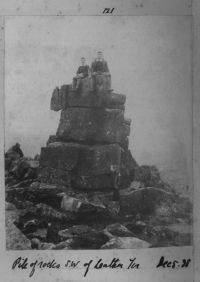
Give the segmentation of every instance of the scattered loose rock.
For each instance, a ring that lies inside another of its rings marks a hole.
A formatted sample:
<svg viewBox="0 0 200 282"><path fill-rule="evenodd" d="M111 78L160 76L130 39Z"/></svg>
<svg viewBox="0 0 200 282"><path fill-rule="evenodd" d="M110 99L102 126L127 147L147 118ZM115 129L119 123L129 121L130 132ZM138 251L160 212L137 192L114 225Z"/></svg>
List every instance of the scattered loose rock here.
<svg viewBox="0 0 200 282"><path fill-rule="evenodd" d="M189 245L191 241L191 232L186 228L179 228L185 226L190 227L192 219L192 205L189 199L176 193L174 189L162 180L158 169L154 166L143 165L139 166L133 157L129 148L129 140L131 120L126 118L124 114L126 95L114 93L111 88L111 77L107 75L97 75L96 80L97 84L95 90L91 85L92 79L88 77L81 80L79 91L72 91L72 85L64 85L55 89L52 95L51 104L51 109L57 111L61 110L60 120L56 134L49 137L46 147L42 147L40 154L35 155L34 159L25 157L18 142L5 153L6 214L7 249L34 249L49 250L72 249L132 249L165 246Z"/></svg>
<svg viewBox="0 0 200 282"><path fill-rule="evenodd" d="M134 236L134 234L124 226L122 224L118 223L113 223L115 224L108 225L105 230L105 231L110 233L112 236L125 237L129 237Z"/></svg>
<svg viewBox="0 0 200 282"><path fill-rule="evenodd" d="M148 242L141 240L137 238L131 237L117 237L110 239L109 242L108 242L102 246L101 245L101 249L132 249L145 248L149 248L150 246L150 244Z"/></svg>

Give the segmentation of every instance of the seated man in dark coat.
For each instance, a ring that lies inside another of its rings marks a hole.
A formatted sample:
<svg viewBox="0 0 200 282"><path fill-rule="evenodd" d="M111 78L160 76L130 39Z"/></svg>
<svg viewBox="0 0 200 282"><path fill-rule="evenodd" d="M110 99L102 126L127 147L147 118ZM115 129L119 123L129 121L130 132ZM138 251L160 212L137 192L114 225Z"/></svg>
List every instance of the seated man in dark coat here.
<svg viewBox="0 0 200 282"><path fill-rule="evenodd" d="M91 67L91 71L92 75L100 74L109 73L108 65L106 61L105 61L103 57L103 53L100 51L97 52L97 57L92 63Z"/></svg>
<svg viewBox="0 0 200 282"><path fill-rule="evenodd" d="M92 62L91 67L91 72L93 84L93 89L97 89L98 77L98 75L104 75L108 77L110 81L110 76L108 65L106 61L105 61L103 57L103 53L100 51L98 51L97 54L97 58ZM110 88L110 87L111 86L107 87Z"/></svg>
<svg viewBox="0 0 200 282"><path fill-rule="evenodd" d="M80 65L76 73L76 77L73 78L73 88L74 90L78 90L80 85L81 79L82 79L88 76L89 74L89 66L85 64L85 59L83 56L81 59L81 67Z"/></svg>

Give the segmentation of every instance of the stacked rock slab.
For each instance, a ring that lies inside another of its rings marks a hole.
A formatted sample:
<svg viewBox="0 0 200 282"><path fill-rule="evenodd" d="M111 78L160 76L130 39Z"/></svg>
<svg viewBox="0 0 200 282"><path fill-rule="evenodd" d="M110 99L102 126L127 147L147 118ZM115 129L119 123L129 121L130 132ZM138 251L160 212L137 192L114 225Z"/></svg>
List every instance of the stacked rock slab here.
<svg viewBox="0 0 200 282"><path fill-rule="evenodd" d="M53 92L51 100L51 110L57 111L61 110L60 120L56 135L50 136L46 147L41 148L40 165L40 181L45 183L62 185L76 189L93 190L99 190L114 189L116 182L116 176L131 174L135 163L128 149L128 137L130 133L130 120L124 119L124 105L126 100L126 96L121 94L117 94L107 89L107 77L100 75L97 80L103 82L98 84L97 89L91 90L91 78L86 78L81 81L81 88L77 91L73 91L70 85L63 85L59 90L58 86ZM129 158L130 166L125 165L122 161Z"/></svg>

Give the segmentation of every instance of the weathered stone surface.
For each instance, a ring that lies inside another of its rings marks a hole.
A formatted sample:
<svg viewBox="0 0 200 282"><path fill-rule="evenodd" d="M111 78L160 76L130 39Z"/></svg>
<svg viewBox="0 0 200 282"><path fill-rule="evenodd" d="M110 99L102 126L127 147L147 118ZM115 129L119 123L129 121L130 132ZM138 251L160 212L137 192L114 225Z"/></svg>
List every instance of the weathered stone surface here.
<svg viewBox="0 0 200 282"><path fill-rule="evenodd" d="M122 224L118 223L113 223L115 224L108 225L105 230L105 231L110 233L113 236L125 237L129 237L134 236L134 234L124 226Z"/></svg>
<svg viewBox="0 0 200 282"><path fill-rule="evenodd" d="M170 225L166 226L166 230L164 230L165 234L169 233L169 234L171 233L172 244L177 245L191 245L192 243L192 229L191 225L185 224L172 224L174 225Z"/></svg>
<svg viewBox="0 0 200 282"><path fill-rule="evenodd" d="M103 192L105 193L87 191L81 192L80 191L75 194L69 195L64 193L60 193L64 196L61 202L61 206L63 213L67 213L73 214L77 224L77 222L84 224L91 224L91 222L97 222L102 220L104 223L108 221L109 223L114 216L119 213L119 203L113 202L113 193Z"/></svg>
<svg viewBox="0 0 200 282"><path fill-rule="evenodd" d="M65 109L69 107L76 107L97 108L115 108L124 109L123 105L124 105L126 98L126 96L122 94L118 94L109 92L105 92L101 94L97 94L90 92L84 95L82 93L69 91L68 95L67 96L66 103L65 107L62 108Z"/></svg>
<svg viewBox="0 0 200 282"><path fill-rule="evenodd" d="M96 205L101 205L106 206L111 202L109 201L113 201L113 192L111 191L83 191L81 192L79 191L75 193L74 197L75 197L83 202L88 202L92 203Z"/></svg>
<svg viewBox="0 0 200 282"><path fill-rule="evenodd" d="M113 201L115 200L111 201L106 205L106 207L108 210L113 219L119 215L120 211L120 202L118 201Z"/></svg>
<svg viewBox="0 0 200 282"><path fill-rule="evenodd" d="M36 205L37 211L37 216L41 217L42 218L48 222L55 221L63 221L67 222L72 220L74 219L73 215L69 214L66 214L54 209L51 207L45 204L38 204Z"/></svg>
<svg viewBox="0 0 200 282"><path fill-rule="evenodd" d="M118 143L123 142L124 138L129 135L130 131L130 126L125 123L124 120L123 111L116 109L108 109L74 108L70 108L62 111L59 126L57 132L57 136L64 141L68 141L72 140L81 142L82 141L94 142L101 143L99 142L114 143Z"/></svg>
<svg viewBox="0 0 200 282"><path fill-rule="evenodd" d="M22 159L16 160L16 161L12 163L12 166L10 172L10 173L15 176L14 177L18 179L22 179L25 175L30 167L29 163L28 162L25 158L20 158Z"/></svg>
<svg viewBox="0 0 200 282"><path fill-rule="evenodd" d="M129 186L134 179L135 177L135 172L138 167L138 165L134 159L132 155L130 150L122 150L121 155L120 172L120 178L119 183L120 181L120 187L125 188Z"/></svg>
<svg viewBox="0 0 200 282"><path fill-rule="evenodd" d="M147 242L134 237L116 237L111 239L108 242L102 246L101 249L132 249L149 248L150 246L151 245Z"/></svg>
<svg viewBox="0 0 200 282"><path fill-rule="evenodd" d="M88 234L92 232L95 232L95 230L89 226L87 225L77 225L73 226L67 229L59 231L58 234L62 240L66 240L71 238L80 237L84 234Z"/></svg>
<svg viewBox="0 0 200 282"><path fill-rule="evenodd" d="M111 173L119 170L120 163L121 157L121 149L119 145L117 144L110 144L112 145L90 146L84 146L80 147L79 160L77 166L77 170L76 170L79 175L86 175L84 176L93 175L98 175L107 173Z"/></svg>
<svg viewBox="0 0 200 282"><path fill-rule="evenodd" d="M119 170L121 155L121 149L118 144L98 145L91 146L75 143L56 142L48 144L48 147L41 149L39 180L51 184L56 184L70 186L79 189L113 189L115 180L114 177L115 172Z"/></svg>
<svg viewBox="0 0 200 282"><path fill-rule="evenodd" d="M68 171L72 170L76 165L78 160L79 148L80 145L75 143L67 143L55 142L49 144L48 147L42 147L41 149L40 162L40 166L43 167L48 167L62 169Z"/></svg>
<svg viewBox="0 0 200 282"><path fill-rule="evenodd" d="M162 180L156 166L138 166L128 149L131 120L124 117L124 107L126 96L114 93L110 88L110 76L96 76L96 88L89 77L82 79L79 91L73 91L70 85L63 85L60 89L56 88L53 93L51 101L51 109L57 111L62 110L59 126L56 135L50 136L46 147L41 149L41 155L37 155L34 160L23 157L23 153L17 144L5 154L6 180L6 201L10 203L6 207L6 217L7 247L14 249L27 249L31 247L35 249L98 249L141 248L191 244L191 233L187 230L190 226L192 217L192 207L189 199L183 198L176 194ZM38 178L38 161L40 173ZM180 224L185 226L180 229Z"/></svg>
<svg viewBox="0 0 200 282"><path fill-rule="evenodd" d="M54 90L52 94L51 101L51 110L58 111L64 108L65 108L67 96L68 92L70 88L70 85L63 85L60 90L57 86Z"/></svg>
<svg viewBox="0 0 200 282"><path fill-rule="evenodd" d="M38 249L39 246L41 242L40 241L38 238L34 238L32 239L31 240L31 245L32 249Z"/></svg>
<svg viewBox="0 0 200 282"><path fill-rule="evenodd" d="M60 207L61 198L58 194L66 190L66 188L61 186L41 183L40 182L39 186L33 187L11 188L7 188L6 191L6 197L7 201L11 202L17 205L17 207L21 209L26 208L29 210L34 203L41 203L41 202L49 204L56 208ZM24 199L28 199L25 202Z"/></svg>
<svg viewBox="0 0 200 282"><path fill-rule="evenodd" d="M85 204L87 208L89 204L90 205L96 209L101 206L104 210L112 201L113 203L113 192L109 192L91 191L86 191L81 192L79 191L75 193L73 193L73 196L65 193L59 193L62 197L61 205L61 209L65 210L66 211L75 211L73 212L79 211L79 209Z"/></svg>
<svg viewBox="0 0 200 282"><path fill-rule="evenodd" d="M63 195L61 203L61 210L73 212L78 212L80 207L81 206L83 202L80 200L74 197L72 197L64 193L63 194Z"/></svg>
<svg viewBox="0 0 200 282"><path fill-rule="evenodd" d="M51 243L47 243L43 242L45 243L41 243L38 248L38 249L45 250L53 250L55 246L55 244Z"/></svg>
<svg viewBox="0 0 200 282"><path fill-rule="evenodd" d="M81 80L80 84L80 88L79 91L84 95L85 95L89 92L92 91L95 93L101 93L101 94L111 89L111 76L109 73L106 73L97 75L96 76L95 82L93 78L89 77L87 77Z"/></svg>
<svg viewBox="0 0 200 282"><path fill-rule="evenodd" d="M65 241L63 241L55 245L52 249L55 250L68 249L72 249L71 245L73 241L73 239L69 239Z"/></svg>
<svg viewBox="0 0 200 282"><path fill-rule="evenodd" d="M36 189L40 187L40 182L39 181L35 181L31 183L30 188Z"/></svg>
<svg viewBox="0 0 200 282"><path fill-rule="evenodd" d="M92 79L89 77L82 79L80 83L80 87L79 91L72 91L71 85L64 85L59 89L57 86L53 91L51 99L51 110L58 111L62 109L66 109L68 107L94 107L121 108L123 109L122 105L125 103L125 95L117 94L106 91L110 88L110 76L104 75L98 75L96 80L97 80L96 90L94 91L92 83Z"/></svg>
<svg viewBox="0 0 200 282"><path fill-rule="evenodd" d="M103 192L90 192L88 191L84 193L80 193L80 192L73 196L70 196L64 193L61 194L63 194L63 198L61 202L61 208L63 211L76 213L77 214L79 218L84 218L82 217L88 218L88 222L90 222L91 215L97 215L95 216L102 215L106 215L108 219L116 217L119 214L120 210L120 204L118 201L114 201L113 198L113 193Z"/></svg>
<svg viewBox="0 0 200 282"><path fill-rule="evenodd" d="M17 143L16 144L12 146L6 151L5 156L5 160L7 159L12 161L15 160L22 158L24 155L20 147L20 145L21 144Z"/></svg>
<svg viewBox="0 0 200 282"><path fill-rule="evenodd" d="M14 196L15 197L10 198L10 199L15 206L16 208L20 210L21 209L28 209L32 207L33 205L33 203L29 201L19 200L19 198L18 198ZM15 194L16 196L16 193Z"/></svg>
<svg viewBox="0 0 200 282"><path fill-rule="evenodd" d="M103 174L115 171L119 169L121 154L121 150L120 146L116 144L104 145L100 145L90 146L74 143L54 142L56 143L51 143L46 147L41 149L40 167L45 167L58 169L66 171L70 171L76 167L77 174L82 175L96 175Z"/></svg>
<svg viewBox="0 0 200 282"><path fill-rule="evenodd" d="M190 198L186 196L180 195L176 198L176 201L174 207L173 206L174 211L174 215L176 218L181 217L186 219L187 218L189 223L193 222L192 221L193 215L193 205Z"/></svg>
<svg viewBox="0 0 200 282"><path fill-rule="evenodd" d="M70 244L70 247L74 249L86 249L84 248L91 249L97 249L104 244L109 240L109 238L104 232L96 230L87 225L75 225L65 230L61 230L59 233L60 238L61 236L61 240L66 240L73 239Z"/></svg>
<svg viewBox="0 0 200 282"><path fill-rule="evenodd" d="M147 188L141 188L137 190L134 190L130 188L125 189L120 191L120 196L121 210L123 213L134 214L141 214L145 215L154 213L155 210L158 205L162 202L167 202L172 204L174 195L173 194L162 189L150 187L151 188L145 187Z"/></svg>
<svg viewBox="0 0 200 282"><path fill-rule="evenodd" d="M31 219L33 220L29 220L23 224L22 230L24 234L32 233L36 231L38 226L38 221L35 219Z"/></svg>
<svg viewBox="0 0 200 282"><path fill-rule="evenodd" d="M62 141L55 135L50 135L49 138L46 143L47 146L51 143Z"/></svg>
<svg viewBox="0 0 200 282"><path fill-rule="evenodd" d="M46 239L47 233L47 229L45 228L41 228L37 229L35 232L28 234L29 239L30 238L37 238L42 241L45 241Z"/></svg>
<svg viewBox="0 0 200 282"><path fill-rule="evenodd" d="M76 174L72 175L71 182L72 187L74 187L75 189L88 190L86 191L92 190L90 191L101 190L113 190L115 182L114 175L113 173L108 173L110 174L106 174L91 176L84 176L78 175Z"/></svg>
<svg viewBox="0 0 200 282"><path fill-rule="evenodd" d="M136 234L136 236L151 243L152 247L169 246L191 245L191 226L187 224L177 224L163 225L159 224L159 220L156 220L153 225L149 222L147 223L140 221L130 223L126 223L126 226L132 231Z"/></svg>
<svg viewBox="0 0 200 282"><path fill-rule="evenodd" d="M154 187L165 188L166 190L167 186L166 183L164 183L160 176L160 174L156 166L141 165L143 166L137 166L137 168L135 170L135 175L134 179L137 181L138 181L142 182L145 187Z"/></svg>
<svg viewBox="0 0 200 282"><path fill-rule="evenodd" d="M53 184L70 187L71 183L71 176L69 172L69 171L63 169L57 168L53 168L46 166L44 167L40 167L39 178L40 181L51 185Z"/></svg>
<svg viewBox="0 0 200 282"><path fill-rule="evenodd" d="M16 208L14 204L12 203L6 202L5 205L5 209L8 210L15 210Z"/></svg>
<svg viewBox="0 0 200 282"><path fill-rule="evenodd" d="M33 249L46 250L51 250L55 248L55 245L52 243L41 242L38 238L34 238L32 239L31 240L31 245Z"/></svg>
<svg viewBox="0 0 200 282"><path fill-rule="evenodd" d="M51 110L57 111L61 110L63 106L62 105L62 98L59 92L59 88L57 87L56 87L53 92L52 94L51 101L51 106L50 104Z"/></svg>
<svg viewBox="0 0 200 282"><path fill-rule="evenodd" d="M10 159L9 169L7 171L5 181L6 185L9 186L21 187L30 185L30 184L33 180L37 178L38 174L38 170L39 162L30 158L20 157L22 158L14 159Z"/></svg>
<svg viewBox="0 0 200 282"><path fill-rule="evenodd" d="M79 152L79 145L75 143L65 143L55 142L49 144L48 147L41 148L41 150L39 176L40 181L46 183L50 184L54 184L65 185L70 186L71 181L71 177L69 173L77 164Z"/></svg>

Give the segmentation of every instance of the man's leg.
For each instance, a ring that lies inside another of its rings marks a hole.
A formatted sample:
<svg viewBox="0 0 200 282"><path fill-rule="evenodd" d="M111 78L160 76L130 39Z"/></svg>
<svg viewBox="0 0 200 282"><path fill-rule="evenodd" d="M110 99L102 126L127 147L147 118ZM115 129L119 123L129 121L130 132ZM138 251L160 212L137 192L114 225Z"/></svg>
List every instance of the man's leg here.
<svg viewBox="0 0 200 282"><path fill-rule="evenodd" d="M77 81L76 86L76 90L78 90L80 88L81 78L78 78Z"/></svg>
<svg viewBox="0 0 200 282"><path fill-rule="evenodd" d="M77 82L77 78L75 76L73 79L72 89L74 89L72 90L76 89Z"/></svg>
<svg viewBox="0 0 200 282"><path fill-rule="evenodd" d="M111 90L111 76L109 72L107 75L107 85L106 85L108 90Z"/></svg>
<svg viewBox="0 0 200 282"><path fill-rule="evenodd" d="M107 90L112 90L111 87L111 77L110 73L106 73L102 74L104 75L103 83L104 85L104 89Z"/></svg>
<svg viewBox="0 0 200 282"><path fill-rule="evenodd" d="M92 90L95 91L96 89L96 75L92 75Z"/></svg>

